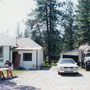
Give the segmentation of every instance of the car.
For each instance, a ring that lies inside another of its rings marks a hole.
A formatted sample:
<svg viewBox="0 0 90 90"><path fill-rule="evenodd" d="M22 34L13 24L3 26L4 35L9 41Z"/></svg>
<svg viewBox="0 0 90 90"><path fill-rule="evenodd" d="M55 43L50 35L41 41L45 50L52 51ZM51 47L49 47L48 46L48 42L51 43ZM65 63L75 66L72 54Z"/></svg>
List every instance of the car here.
<svg viewBox="0 0 90 90"><path fill-rule="evenodd" d="M58 61L57 66L57 68L58 74L65 73L78 73L78 66L72 58L62 58Z"/></svg>

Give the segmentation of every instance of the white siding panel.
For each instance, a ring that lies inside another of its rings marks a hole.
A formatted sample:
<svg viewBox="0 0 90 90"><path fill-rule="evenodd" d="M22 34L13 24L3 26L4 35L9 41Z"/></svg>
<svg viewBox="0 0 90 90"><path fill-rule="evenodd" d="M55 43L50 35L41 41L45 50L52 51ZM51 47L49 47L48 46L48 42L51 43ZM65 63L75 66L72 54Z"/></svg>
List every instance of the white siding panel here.
<svg viewBox="0 0 90 90"><path fill-rule="evenodd" d="M26 69L36 69L36 51L19 51L19 54L21 54L20 67L22 67ZM23 61L23 53L32 53L32 61ZM32 66L35 65L35 67Z"/></svg>
<svg viewBox="0 0 90 90"><path fill-rule="evenodd" d="M3 49L3 61L0 61L0 66L4 65L7 59L8 61L9 59L10 54L9 56L10 51L8 50L10 50L9 46L4 46Z"/></svg>
<svg viewBox="0 0 90 90"><path fill-rule="evenodd" d="M38 53L38 66L40 67L43 63L43 50L39 50Z"/></svg>

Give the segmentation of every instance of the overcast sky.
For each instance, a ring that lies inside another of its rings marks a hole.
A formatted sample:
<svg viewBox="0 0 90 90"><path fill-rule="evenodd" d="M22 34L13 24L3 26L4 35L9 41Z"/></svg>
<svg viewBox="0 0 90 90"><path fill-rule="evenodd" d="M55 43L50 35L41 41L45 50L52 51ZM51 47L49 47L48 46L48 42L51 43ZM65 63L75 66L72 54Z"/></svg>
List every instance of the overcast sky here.
<svg viewBox="0 0 90 90"><path fill-rule="evenodd" d="M32 9L35 9L36 5L35 7L35 2L32 0L0 0L0 33L7 33L11 35L14 35L15 37L16 25L17 27L17 22L20 21L20 26L22 31L24 28L24 23L23 25L22 20L26 18L28 13L30 13ZM76 4L77 4L77 0L71 0Z"/></svg>

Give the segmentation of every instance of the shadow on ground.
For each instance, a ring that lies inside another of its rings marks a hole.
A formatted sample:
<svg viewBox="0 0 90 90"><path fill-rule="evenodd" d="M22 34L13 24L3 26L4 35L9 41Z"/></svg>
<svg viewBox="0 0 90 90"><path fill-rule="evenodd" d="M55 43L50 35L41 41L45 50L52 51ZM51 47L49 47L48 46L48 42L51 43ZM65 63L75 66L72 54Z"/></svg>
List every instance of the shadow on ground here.
<svg viewBox="0 0 90 90"><path fill-rule="evenodd" d="M42 66L40 70L45 70L46 71L51 69L51 66L43 66L43 68Z"/></svg>
<svg viewBox="0 0 90 90"><path fill-rule="evenodd" d="M89 70L86 71L89 72L90 72L90 68Z"/></svg>
<svg viewBox="0 0 90 90"><path fill-rule="evenodd" d="M0 81L0 90L42 90L40 88L36 88L31 86L20 85L16 85L18 84L9 80L4 81L6 80L2 81Z"/></svg>
<svg viewBox="0 0 90 90"><path fill-rule="evenodd" d="M84 76L80 73L64 73L60 74L62 77L82 77Z"/></svg>
<svg viewBox="0 0 90 90"><path fill-rule="evenodd" d="M20 90L41 90L41 89L29 86L25 86L21 85L19 86L18 86L15 88L13 89Z"/></svg>

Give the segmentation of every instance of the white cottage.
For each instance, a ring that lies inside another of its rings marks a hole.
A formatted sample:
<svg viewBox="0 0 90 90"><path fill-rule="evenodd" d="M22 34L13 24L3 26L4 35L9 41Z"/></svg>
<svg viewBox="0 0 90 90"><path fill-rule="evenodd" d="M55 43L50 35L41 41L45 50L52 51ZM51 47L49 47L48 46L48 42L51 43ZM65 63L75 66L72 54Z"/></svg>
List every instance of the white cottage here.
<svg viewBox="0 0 90 90"><path fill-rule="evenodd" d="M35 69L40 68L43 62L43 48L39 45L30 39L28 38L20 38L16 40L17 39L8 36L4 34L0 34L0 66L2 66L5 62L6 60L10 60L14 65L15 68L21 67L27 69Z"/></svg>

